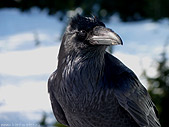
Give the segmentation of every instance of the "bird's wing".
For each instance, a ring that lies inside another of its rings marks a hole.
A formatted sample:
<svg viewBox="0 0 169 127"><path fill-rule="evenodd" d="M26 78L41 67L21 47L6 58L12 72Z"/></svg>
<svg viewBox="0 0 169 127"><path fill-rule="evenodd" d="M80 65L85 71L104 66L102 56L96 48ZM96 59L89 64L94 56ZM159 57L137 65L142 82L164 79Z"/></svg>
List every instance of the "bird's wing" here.
<svg viewBox="0 0 169 127"><path fill-rule="evenodd" d="M117 85L114 89L114 93L120 105L126 110L127 110L134 119L140 126L141 127L160 127L156 112L156 108L151 99L146 89L144 88L135 75L135 74L127 72L123 72L120 76L120 80L118 81Z"/></svg>
<svg viewBox="0 0 169 127"><path fill-rule="evenodd" d="M62 123L63 124L68 126L68 123L66 118L65 115L64 110L63 112L62 108L58 102L54 94L54 89L55 79L57 71L55 71L50 77L48 81L48 90L50 97L52 108L55 116L58 122Z"/></svg>
<svg viewBox="0 0 169 127"><path fill-rule="evenodd" d="M141 127L160 127L160 124L158 118L158 113L156 108L152 101L150 96L147 91L144 87L140 82L134 73L118 60L115 57L109 56L110 61L108 61L112 63L116 62L116 66L114 63L111 68L115 67L117 69L112 71L115 71L118 76L115 76L110 79L115 79L115 83L114 81L110 81L114 84L117 84L113 86L114 90L114 93L119 103L124 109L128 111L133 118L138 124Z"/></svg>

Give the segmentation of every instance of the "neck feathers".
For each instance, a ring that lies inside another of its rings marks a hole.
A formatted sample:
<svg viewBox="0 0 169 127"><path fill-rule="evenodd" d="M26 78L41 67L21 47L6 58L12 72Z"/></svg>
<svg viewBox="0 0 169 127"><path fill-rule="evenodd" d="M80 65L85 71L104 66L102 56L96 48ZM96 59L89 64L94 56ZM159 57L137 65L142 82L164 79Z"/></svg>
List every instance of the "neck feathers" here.
<svg viewBox="0 0 169 127"><path fill-rule="evenodd" d="M103 74L101 74L105 71L103 71L105 62L104 58L105 50L101 49L103 50L90 49L90 51L86 50L84 50L80 52L73 52L70 54L65 55L65 57L63 58L59 57L58 70L60 70L62 75L62 79L64 83L64 85L70 85L66 87L70 87L72 89L78 89L79 91L84 89L88 89L92 91L92 89L96 86L98 82L101 78Z"/></svg>

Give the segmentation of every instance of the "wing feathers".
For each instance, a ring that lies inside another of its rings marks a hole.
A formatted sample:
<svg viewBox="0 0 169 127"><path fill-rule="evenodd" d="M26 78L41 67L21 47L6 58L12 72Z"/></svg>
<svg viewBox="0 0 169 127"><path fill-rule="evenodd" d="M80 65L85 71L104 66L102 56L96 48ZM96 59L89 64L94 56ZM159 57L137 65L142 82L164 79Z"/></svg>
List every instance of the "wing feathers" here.
<svg viewBox="0 0 169 127"><path fill-rule="evenodd" d="M54 90L53 86L55 83L56 70L50 77L48 81L48 91L50 95L50 98L53 111L56 118L58 122L59 122L65 125L70 125L68 123L64 112L57 100L54 94L55 91Z"/></svg>
<svg viewBox="0 0 169 127"><path fill-rule="evenodd" d="M160 124L158 118L157 111L152 101L150 96L147 91L133 72L123 64L123 63L113 56L107 53L105 54L106 60L106 64L109 65L106 69L112 77L110 78L113 85L114 93L120 105L127 111L128 111L133 118L138 124L141 127L160 127Z"/></svg>
<svg viewBox="0 0 169 127"><path fill-rule="evenodd" d="M141 127L160 127L157 116L156 115L154 109L154 105L149 95L146 90L142 85L134 74L133 72L125 72L120 75L119 75L122 81L118 81L120 82L118 83L119 87L117 87L114 89L114 93L117 98L119 103L123 108L127 110L134 119L140 126ZM124 88L126 89L121 89Z"/></svg>

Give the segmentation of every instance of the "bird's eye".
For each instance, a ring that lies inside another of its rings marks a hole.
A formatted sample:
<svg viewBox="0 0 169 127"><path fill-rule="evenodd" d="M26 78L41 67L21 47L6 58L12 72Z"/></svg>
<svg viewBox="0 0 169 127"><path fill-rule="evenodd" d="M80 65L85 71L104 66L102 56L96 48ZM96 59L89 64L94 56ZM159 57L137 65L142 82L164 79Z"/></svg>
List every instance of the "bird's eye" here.
<svg viewBox="0 0 169 127"><path fill-rule="evenodd" d="M79 34L81 37L85 37L87 34L85 30L80 30Z"/></svg>

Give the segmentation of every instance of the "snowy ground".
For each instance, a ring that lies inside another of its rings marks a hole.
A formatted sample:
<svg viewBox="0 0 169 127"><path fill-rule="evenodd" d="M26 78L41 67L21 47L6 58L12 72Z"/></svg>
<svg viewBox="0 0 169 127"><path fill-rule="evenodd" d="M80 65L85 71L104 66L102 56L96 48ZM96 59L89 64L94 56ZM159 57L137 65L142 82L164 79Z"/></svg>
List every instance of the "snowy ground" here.
<svg viewBox="0 0 169 127"><path fill-rule="evenodd" d="M59 22L56 18L48 16L46 12L41 12L34 8L30 13L21 13L14 9L10 10L4 9L0 11L0 18L1 16L0 25L0 127L4 124L32 124L37 125L36 123L41 119L43 112L51 113L51 108L47 91L47 81L49 76L56 68L57 59L56 58L60 44L59 38L62 31L64 27L64 23ZM107 27L111 28L120 35L124 43L124 46L116 46L114 55L120 59L136 73L140 77L143 68L151 70L149 72L152 76L155 72L152 66L155 66L155 63L153 63L153 59L157 58L161 52L164 44L169 38L169 22L166 18L158 22L153 22L149 20L137 22L125 23L120 22L117 16L113 16L107 25ZM35 45L39 42L41 43L37 46ZM53 120L51 118L49 121Z"/></svg>

